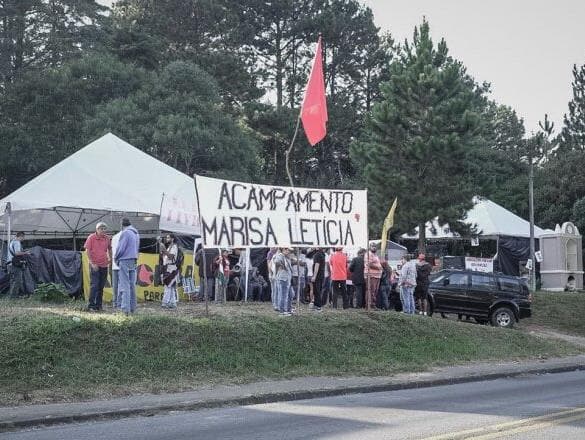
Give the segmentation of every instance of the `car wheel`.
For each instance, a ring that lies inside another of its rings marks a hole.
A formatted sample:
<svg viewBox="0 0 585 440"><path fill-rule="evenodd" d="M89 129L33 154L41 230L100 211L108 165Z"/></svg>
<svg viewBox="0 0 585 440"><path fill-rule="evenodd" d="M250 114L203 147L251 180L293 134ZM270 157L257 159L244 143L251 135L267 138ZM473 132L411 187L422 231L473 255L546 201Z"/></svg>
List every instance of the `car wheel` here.
<svg viewBox="0 0 585 440"><path fill-rule="evenodd" d="M513 312L510 308L506 307L502 307L497 309L492 313L491 318L491 322L493 326L498 327L505 328L509 328L513 327L515 320L515 316Z"/></svg>

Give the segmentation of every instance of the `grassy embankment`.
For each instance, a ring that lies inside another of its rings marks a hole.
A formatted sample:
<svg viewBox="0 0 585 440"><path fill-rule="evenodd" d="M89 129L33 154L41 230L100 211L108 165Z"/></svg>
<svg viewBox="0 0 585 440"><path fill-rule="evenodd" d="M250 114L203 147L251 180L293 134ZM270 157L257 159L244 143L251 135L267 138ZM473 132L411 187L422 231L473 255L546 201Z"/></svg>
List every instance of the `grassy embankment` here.
<svg viewBox="0 0 585 440"><path fill-rule="evenodd" d="M212 306L210 318L203 316L203 304L181 304L178 311L164 312L154 305L140 305L139 313L132 318L110 313L90 314L81 311L81 305L43 306L31 300L13 301L0 300L0 405L110 397L139 392L177 391L209 384L311 375L387 375L399 372L421 371L434 366L460 364L472 361L514 359L575 354L579 349L571 345L534 337L520 331L496 329L486 326L464 324L439 318L409 317L392 312L338 311L328 310L317 316L304 309L300 316L280 317L274 315L266 304Z"/></svg>
<svg viewBox="0 0 585 440"><path fill-rule="evenodd" d="M541 292L536 293L532 304L533 316L529 319L521 321L521 327L530 326L534 326L546 328L573 335L585 336L585 292Z"/></svg>

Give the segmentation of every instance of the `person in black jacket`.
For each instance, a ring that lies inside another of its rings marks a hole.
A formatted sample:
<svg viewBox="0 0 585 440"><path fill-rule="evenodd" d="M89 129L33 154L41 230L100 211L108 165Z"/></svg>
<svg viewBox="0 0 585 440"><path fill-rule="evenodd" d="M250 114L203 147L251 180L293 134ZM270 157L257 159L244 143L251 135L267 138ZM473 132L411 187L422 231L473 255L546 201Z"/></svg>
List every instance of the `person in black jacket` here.
<svg viewBox="0 0 585 440"><path fill-rule="evenodd" d="M204 286L207 286L207 296L208 300L214 300L214 295L215 277L213 263L219 255L219 251L215 248L203 249L201 245L198 246L195 258L195 263L199 268L200 283L199 300L205 300L205 293ZM203 252L205 252L205 259L203 256Z"/></svg>
<svg viewBox="0 0 585 440"><path fill-rule="evenodd" d="M364 266L364 261L365 249L361 248L358 252L357 256L351 262L349 268L351 275L351 279L355 289L356 304L356 308L363 308L365 303L365 295L364 297L365 289Z"/></svg>

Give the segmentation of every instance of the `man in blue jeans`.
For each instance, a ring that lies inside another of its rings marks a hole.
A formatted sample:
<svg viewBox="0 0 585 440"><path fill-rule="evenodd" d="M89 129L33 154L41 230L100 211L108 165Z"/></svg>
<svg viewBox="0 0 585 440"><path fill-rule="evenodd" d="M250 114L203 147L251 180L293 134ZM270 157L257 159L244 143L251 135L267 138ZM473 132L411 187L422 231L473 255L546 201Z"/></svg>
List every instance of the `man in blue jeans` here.
<svg viewBox="0 0 585 440"><path fill-rule="evenodd" d="M129 218L122 218L122 229L114 258L115 262L119 266L118 285L118 290L121 297L121 309L127 316L136 311L136 294L135 290L136 278L136 264L138 256L140 239L138 232L131 224Z"/></svg>
<svg viewBox="0 0 585 440"><path fill-rule="evenodd" d="M416 281L417 273L415 260L410 260L410 256L407 255L403 260L400 276L400 282L399 280L401 295L401 299L403 307L403 313L410 314L415 314L414 294L414 290L416 286Z"/></svg>

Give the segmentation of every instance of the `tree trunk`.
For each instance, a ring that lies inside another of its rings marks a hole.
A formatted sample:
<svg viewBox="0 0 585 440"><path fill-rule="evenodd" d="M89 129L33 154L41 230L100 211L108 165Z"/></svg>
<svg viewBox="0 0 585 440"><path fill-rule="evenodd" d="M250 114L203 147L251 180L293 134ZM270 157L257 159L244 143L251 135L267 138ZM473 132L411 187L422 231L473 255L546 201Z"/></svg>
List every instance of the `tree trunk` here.
<svg viewBox="0 0 585 440"><path fill-rule="evenodd" d="M283 71L284 69L282 57L282 49L281 45L282 39L282 33L280 23L276 23L277 28L275 45L276 55L276 63L275 82L276 87L277 101L276 105L278 110L280 110L282 106L283 100Z"/></svg>
<svg viewBox="0 0 585 440"><path fill-rule="evenodd" d="M418 253L426 253L426 225L423 221L423 223L419 223L419 229L418 248Z"/></svg>

